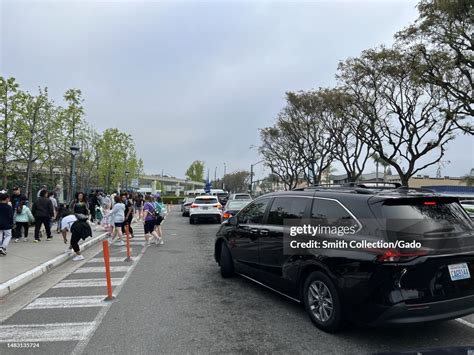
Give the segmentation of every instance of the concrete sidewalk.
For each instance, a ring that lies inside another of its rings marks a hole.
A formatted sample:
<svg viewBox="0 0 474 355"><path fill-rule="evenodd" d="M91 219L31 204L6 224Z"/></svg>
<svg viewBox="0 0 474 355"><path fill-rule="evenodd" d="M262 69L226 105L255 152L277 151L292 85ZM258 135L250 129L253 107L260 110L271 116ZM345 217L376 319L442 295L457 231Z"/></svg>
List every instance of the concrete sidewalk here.
<svg viewBox="0 0 474 355"><path fill-rule="evenodd" d="M61 234L56 232L56 224L52 229L53 240L47 242L45 235L39 243L34 243L34 236L33 238L34 227L30 228L28 242L24 242L22 238L16 244L13 238L8 247L6 256L0 256L0 297L2 297L51 269L73 257L65 253L70 244L65 244ZM104 239L106 234L103 228L99 226L92 226L93 234L93 239L89 238L85 241L80 241L81 249L89 247ZM68 233L68 239L70 239L70 233Z"/></svg>

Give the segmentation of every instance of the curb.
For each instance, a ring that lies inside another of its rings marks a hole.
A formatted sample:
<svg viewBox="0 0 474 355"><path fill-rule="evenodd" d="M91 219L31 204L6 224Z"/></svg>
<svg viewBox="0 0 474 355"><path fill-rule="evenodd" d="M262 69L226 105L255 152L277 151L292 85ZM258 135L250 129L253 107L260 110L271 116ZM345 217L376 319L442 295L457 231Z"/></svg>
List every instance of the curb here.
<svg viewBox="0 0 474 355"><path fill-rule="evenodd" d="M2 298L44 274L58 266L71 259L71 255L67 254L61 254L54 258L39 265L34 268L19 275L1 284L0 285L0 298ZM80 245L81 251L86 250L92 246L103 240L107 235L107 233L104 233L96 237L95 237Z"/></svg>

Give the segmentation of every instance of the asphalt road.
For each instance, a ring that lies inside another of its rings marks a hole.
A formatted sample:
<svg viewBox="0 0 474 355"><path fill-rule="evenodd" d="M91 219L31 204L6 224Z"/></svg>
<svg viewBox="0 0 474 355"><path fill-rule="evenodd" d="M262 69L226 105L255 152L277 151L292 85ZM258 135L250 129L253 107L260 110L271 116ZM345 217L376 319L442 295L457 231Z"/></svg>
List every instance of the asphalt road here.
<svg viewBox="0 0 474 355"><path fill-rule="evenodd" d="M142 248L137 240L133 246L134 263L123 262L124 250L116 247L112 252L117 261L112 266L123 266L111 274L121 284L114 291L118 298L105 306L57 309L23 309L5 321L0 328L0 341L3 327L12 326L18 342L22 342L19 331L15 326L19 324L60 324L64 332L46 332L45 338L38 342L39 348L25 350L6 347L7 343L0 344L0 353L110 354L153 353L171 354L244 353L273 353L356 354L419 349L423 348L474 345L474 329L457 321L453 321L400 328L364 328L352 326L337 334L324 333L313 326L301 305L240 277L222 280L213 257L213 243L218 224L191 225L177 212L173 212L164 223L165 245ZM104 296L104 287L86 287L79 281L79 287L74 287L74 279L97 279L101 274L93 274L94 269L82 269L102 266L98 254L35 301L47 298L57 302L57 297ZM47 337L72 334L77 337L77 341L51 341ZM474 324L472 316L464 319Z"/></svg>

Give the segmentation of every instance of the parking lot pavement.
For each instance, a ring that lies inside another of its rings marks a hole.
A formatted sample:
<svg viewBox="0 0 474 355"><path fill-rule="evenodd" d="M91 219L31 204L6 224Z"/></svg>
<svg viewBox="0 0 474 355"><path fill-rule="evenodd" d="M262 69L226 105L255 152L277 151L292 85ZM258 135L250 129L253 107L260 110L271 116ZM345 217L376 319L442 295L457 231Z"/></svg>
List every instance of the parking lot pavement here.
<svg viewBox="0 0 474 355"><path fill-rule="evenodd" d="M399 328L363 328L351 325L338 334L326 334L313 326L301 305L240 277L222 279L213 257L213 243L218 224L189 225L188 219L181 217L178 212L172 212L164 223L165 245L142 248L143 241L134 240L132 244L134 261L132 265L121 261L125 251L120 248L112 248L112 277L117 285L114 292L118 296L114 302L105 304L101 299L105 294L103 275L97 267L103 267L100 253L4 322L0 328L0 342L33 340L39 353L76 354L159 354L256 353L347 354L357 354L418 349L423 348L474 345L474 329L470 326L473 317L466 317L463 322L453 321ZM1 354L17 353L4 342L0 347ZM27 336L37 336L28 340Z"/></svg>
<svg viewBox="0 0 474 355"><path fill-rule="evenodd" d="M12 239L7 250L7 256L0 256L0 266L2 271L0 274L0 284L16 277L27 271L32 269L64 253L69 244L64 244L61 233L56 233L56 225L53 226L52 231L53 240L47 242L45 235L40 243L33 243L34 238L33 233L34 227L30 228L28 242L24 242L22 239L17 243ZM92 226L93 236L95 237L104 233L101 227Z"/></svg>

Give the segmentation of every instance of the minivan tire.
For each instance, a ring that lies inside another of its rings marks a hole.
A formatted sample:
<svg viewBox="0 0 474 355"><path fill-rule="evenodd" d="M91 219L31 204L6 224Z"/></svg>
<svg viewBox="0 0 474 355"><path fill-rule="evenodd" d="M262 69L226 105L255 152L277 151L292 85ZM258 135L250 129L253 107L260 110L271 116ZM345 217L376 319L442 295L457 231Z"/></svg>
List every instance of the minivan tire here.
<svg viewBox="0 0 474 355"><path fill-rule="evenodd" d="M303 299L306 310L312 322L320 329L327 332L336 332L341 328L343 323L342 308L337 288L328 276L322 272L316 271L308 275L304 283L303 290ZM316 308L313 304L317 304Z"/></svg>
<svg viewBox="0 0 474 355"><path fill-rule="evenodd" d="M219 261L220 269L222 278L228 278L233 276L234 274L234 267L232 257L230 252L228 248L223 241L221 244L220 258Z"/></svg>

